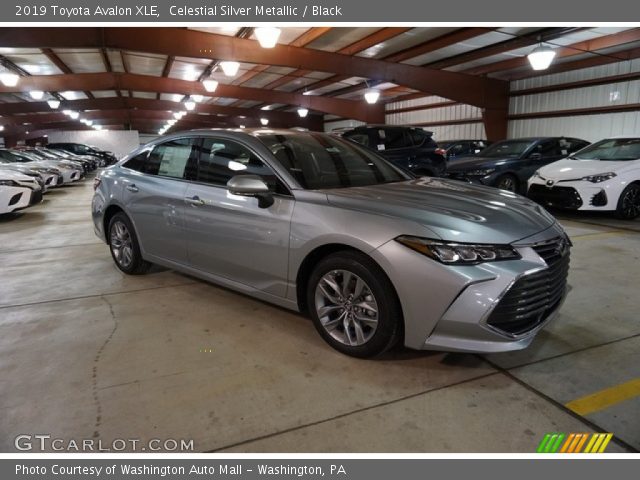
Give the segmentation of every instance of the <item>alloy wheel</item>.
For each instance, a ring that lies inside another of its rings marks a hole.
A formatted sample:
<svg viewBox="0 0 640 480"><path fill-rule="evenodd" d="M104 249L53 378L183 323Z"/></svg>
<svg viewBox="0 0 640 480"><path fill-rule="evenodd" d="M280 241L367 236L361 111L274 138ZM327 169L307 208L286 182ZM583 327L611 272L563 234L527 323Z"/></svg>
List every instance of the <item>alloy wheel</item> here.
<svg viewBox="0 0 640 480"><path fill-rule="evenodd" d="M634 218L640 215L640 188L630 188L625 194L622 200L622 213L625 218Z"/></svg>
<svg viewBox="0 0 640 480"><path fill-rule="evenodd" d="M378 306L375 298L370 288L364 280L352 272L345 270L332 270L324 275L317 284L315 295L315 306L318 317L323 328L337 341L347 346L360 346L366 344L374 335L378 326Z"/></svg>
<svg viewBox="0 0 640 480"><path fill-rule="evenodd" d="M114 222L111 229L110 242L110 246L115 259L122 268L127 268L133 263L133 247L131 235L127 227L123 222L118 220L119 221Z"/></svg>
<svg viewBox="0 0 640 480"><path fill-rule="evenodd" d="M516 190L516 183L514 179L510 177L503 177L498 183L497 188L508 191L515 192Z"/></svg>

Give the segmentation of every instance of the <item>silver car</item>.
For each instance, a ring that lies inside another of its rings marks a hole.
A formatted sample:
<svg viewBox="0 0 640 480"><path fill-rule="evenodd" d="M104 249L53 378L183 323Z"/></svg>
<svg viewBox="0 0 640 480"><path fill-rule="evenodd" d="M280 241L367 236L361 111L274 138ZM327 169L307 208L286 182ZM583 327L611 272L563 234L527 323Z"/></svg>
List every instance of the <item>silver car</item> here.
<svg viewBox="0 0 640 480"><path fill-rule="evenodd" d="M360 358L378 355L400 341L409 348L472 352L497 352L525 348L559 309L567 291L570 242L561 227L543 208L514 193L443 179L410 177L371 151L347 141L321 133L263 129L257 130L198 130L163 137L135 151L96 177L92 211L96 234L108 244L117 267L127 274L143 274L153 262L310 315L320 335L335 349Z"/></svg>

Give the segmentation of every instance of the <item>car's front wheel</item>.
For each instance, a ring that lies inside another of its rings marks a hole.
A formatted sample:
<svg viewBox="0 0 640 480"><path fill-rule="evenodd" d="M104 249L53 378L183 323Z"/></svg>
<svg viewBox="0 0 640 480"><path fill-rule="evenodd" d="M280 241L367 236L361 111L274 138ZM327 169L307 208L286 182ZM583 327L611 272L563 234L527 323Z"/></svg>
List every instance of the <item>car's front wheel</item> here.
<svg viewBox="0 0 640 480"><path fill-rule="evenodd" d="M393 286L381 268L367 256L358 252L346 251L333 254L321 260L315 268L308 283L307 302L315 327L327 343L340 352L351 356L365 358L379 355L396 344L402 335L402 312Z"/></svg>
<svg viewBox="0 0 640 480"><path fill-rule="evenodd" d="M637 218L640 214L640 184L629 184L623 191L619 198L616 211L616 215L621 219L630 220Z"/></svg>
<svg viewBox="0 0 640 480"><path fill-rule="evenodd" d="M500 189L510 191L514 193L518 191L518 180L514 175L506 174L499 177L496 182L495 186Z"/></svg>
<svg viewBox="0 0 640 480"><path fill-rule="evenodd" d="M139 243L132 224L128 217L124 213L120 212L114 215L110 220L108 233L109 245L112 257L118 268L125 273L133 275L143 274L150 268L151 264L143 259L140 250Z"/></svg>

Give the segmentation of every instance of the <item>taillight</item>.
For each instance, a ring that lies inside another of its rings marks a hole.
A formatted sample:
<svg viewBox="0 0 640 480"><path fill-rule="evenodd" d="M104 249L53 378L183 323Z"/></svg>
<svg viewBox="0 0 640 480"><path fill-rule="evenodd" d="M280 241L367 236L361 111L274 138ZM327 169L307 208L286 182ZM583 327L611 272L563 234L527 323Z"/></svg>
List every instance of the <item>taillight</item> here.
<svg viewBox="0 0 640 480"><path fill-rule="evenodd" d="M94 191L97 190L101 183L101 179L97 177L94 179L93 185Z"/></svg>
<svg viewBox="0 0 640 480"><path fill-rule="evenodd" d="M435 148L435 153L441 155L441 156L446 157L446 150L441 148L437 148L436 150Z"/></svg>

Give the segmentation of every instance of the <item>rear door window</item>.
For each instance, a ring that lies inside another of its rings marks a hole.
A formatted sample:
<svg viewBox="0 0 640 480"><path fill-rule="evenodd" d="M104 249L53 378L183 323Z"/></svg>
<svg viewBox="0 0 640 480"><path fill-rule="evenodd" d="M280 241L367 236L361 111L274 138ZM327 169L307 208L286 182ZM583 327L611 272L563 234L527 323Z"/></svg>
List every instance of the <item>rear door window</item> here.
<svg viewBox="0 0 640 480"><path fill-rule="evenodd" d="M144 169L144 173L172 178L184 179L188 179L193 177L195 173L195 158L194 153L196 149L196 139L192 138L179 139L171 140L156 146L149 155L146 161Z"/></svg>
<svg viewBox="0 0 640 480"><path fill-rule="evenodd" d="M394 128L392 129L379 129L378 133L381 140L384 145L384 150L389 150L409 147L413 145L411 139L405 129Z"/></svg>

